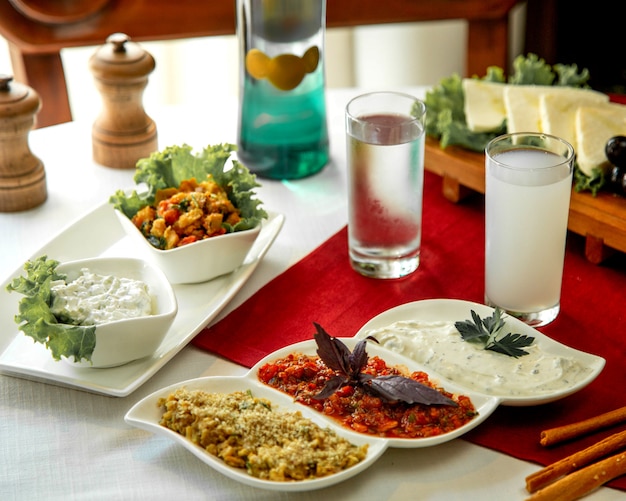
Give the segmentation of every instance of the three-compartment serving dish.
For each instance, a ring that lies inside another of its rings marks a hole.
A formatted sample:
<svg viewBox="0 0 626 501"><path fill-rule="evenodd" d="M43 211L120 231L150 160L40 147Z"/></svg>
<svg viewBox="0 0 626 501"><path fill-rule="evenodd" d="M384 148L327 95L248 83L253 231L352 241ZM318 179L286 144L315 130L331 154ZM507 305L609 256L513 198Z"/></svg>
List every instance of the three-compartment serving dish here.
<svg viewBox="0 0 626 501"><path fill-rule="evenodd" d="M260 367L294 353L315 355L317 347L313 340L300 342L283 348L263 358L242 377L205 377L180 382L158 390L140 400L124 416L127 423L173 441L186 449L208 465L227 476L246 484L265 489L284 491L302 491L323 488L351 478L372 465L389 447L406 448L424 448L438 445L459 437L483 423L500 406L532 406L554 401L572 394L590 384L603 369L605 362L603 358L570 348L554 341L517 319L507 318L518 332L535 337L540 350L551 356L567 358L579 363L585 370L577 380L564 380L558 389L515 397L483 393L456 383L418 362L373 342L368 342L366 348L368 355L381 357L389 366L405 366L409 372L423 371L447 391L468 396L479 414L472 420L453 431L430 437L411 439L387 438L360 433L347 429L331 418L294 401L293 397L263 384L257 376ZM179 388L220 393L239 391L251 391L253 395L269 399L274 407L283 412L298 410L317 424L330 428L356 445L369 444L366 458L355 466L331 475L310 480L283 482L260 479L248 474L245 469L232 467L181 435L161 425L160 420L163 413L158 402ZM341 338L342 342L350 349L377 329L403 320L440 321L453 322L468 317L471 309L484 316L494 311L487 306L461 300L435 299L408 303L384 312L367 322L353 338Z"/></svg>

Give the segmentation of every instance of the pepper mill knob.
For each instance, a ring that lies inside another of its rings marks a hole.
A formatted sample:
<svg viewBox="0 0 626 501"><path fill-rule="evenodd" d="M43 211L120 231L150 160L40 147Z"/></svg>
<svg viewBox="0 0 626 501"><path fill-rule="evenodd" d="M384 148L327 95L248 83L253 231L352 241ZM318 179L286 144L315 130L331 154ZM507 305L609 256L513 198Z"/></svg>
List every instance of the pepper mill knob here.
<svg viewBox="0 0 626 501"><path fill-rule="evenodd" d="M38 94L30 87L14 82L12 76L0 74L0 212L15 212L30 209L40 205L47 199L46 177L43 162L32 153L29 146L28 135L34 126L36 113L41 109L41 102Z"/></svg>
<svg viewBox="0 0 626 501"><path fill-rule="evenodd" d="M156 123L146 114L143 105L143 94L148 82L148 76L155 68L155 59L123 33L114 33L108 37L105 44L96 50L89 60L89 64L97 89L101 95L103 107L92 128L93 159L99 164L113 168L126 169L135 168L137 160L148 156L158 148Z"/></svg>

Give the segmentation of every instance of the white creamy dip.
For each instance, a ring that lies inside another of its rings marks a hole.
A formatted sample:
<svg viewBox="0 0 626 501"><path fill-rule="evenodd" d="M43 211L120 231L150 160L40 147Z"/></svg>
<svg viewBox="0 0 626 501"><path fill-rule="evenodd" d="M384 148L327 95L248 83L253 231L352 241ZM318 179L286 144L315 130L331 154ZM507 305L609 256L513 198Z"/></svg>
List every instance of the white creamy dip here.
<svg viewBox="0 0 626 501"><path fill-rule="evenodd" d="M61 280L51 283L52 297L51 311L58 318L75 325L96 325L118 320L147 316L152 313L152 301L147 284L139 280L109 275L100 275L83 268L79 277L70 283Z"/></svg>
<svg viewBox="0 0 626 501"><path fill-rule="evenodd" d="M443 322L399 321L387 327L368 331L366 334L374 337L385 347L410 358L467 388L495 396L534 396L557 391L583 379L591 370L574 359L545 353L534 343L525 349L530 354L515 358L485 349L480 345L464 341L453 322Z"/></svg>

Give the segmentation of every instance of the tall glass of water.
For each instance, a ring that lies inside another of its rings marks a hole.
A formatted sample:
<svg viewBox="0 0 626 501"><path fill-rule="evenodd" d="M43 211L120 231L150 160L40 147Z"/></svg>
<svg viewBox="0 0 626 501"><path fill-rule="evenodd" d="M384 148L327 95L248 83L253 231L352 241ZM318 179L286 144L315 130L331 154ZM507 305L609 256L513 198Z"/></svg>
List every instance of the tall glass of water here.
<svg viewBox="0 0 626 501"><path fill-rule="evenodd" d="M350 261L353 268L361 274L376 278L399 278L414 272L419 266L421 239L424 156L424 122L426 109L424 103L411 95L393 92L375 92L356 97L346 106L346 118L349 200L349 221L348 228Z"/></svg>
<svg viewBox="0 0 626 501"><path fill-rule="evenodd" d="M486 173L485 210L486 232L485 265L485 300L488 305L495 306L533 326L545 325L555 319L559 312L567 228L574 163L574 148L563 139L542 133L514 133L495 138L486 146Z"/></svg>

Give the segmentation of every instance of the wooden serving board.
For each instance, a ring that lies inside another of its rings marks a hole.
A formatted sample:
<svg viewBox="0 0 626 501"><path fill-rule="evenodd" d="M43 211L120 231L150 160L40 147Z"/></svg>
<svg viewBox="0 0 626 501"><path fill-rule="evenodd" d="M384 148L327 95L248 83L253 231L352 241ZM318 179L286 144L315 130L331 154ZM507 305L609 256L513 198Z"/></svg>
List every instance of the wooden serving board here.
<svg viewBox="0 0 626 501"><path fill-rule="evenodd" d="M594 197L590 192L579 193L572 189L568 227L572 232L585 237L585 254L587 259L594 264L599 264L615 251L626 252L626 198L603 191ZM456 203L472 192L478 192L484 194L485 188L484 154L475 152L452 146L442 149L435 139L428 137L426 141L425 158L425 169L441 176L443 194L450 201Z"/></svg>

